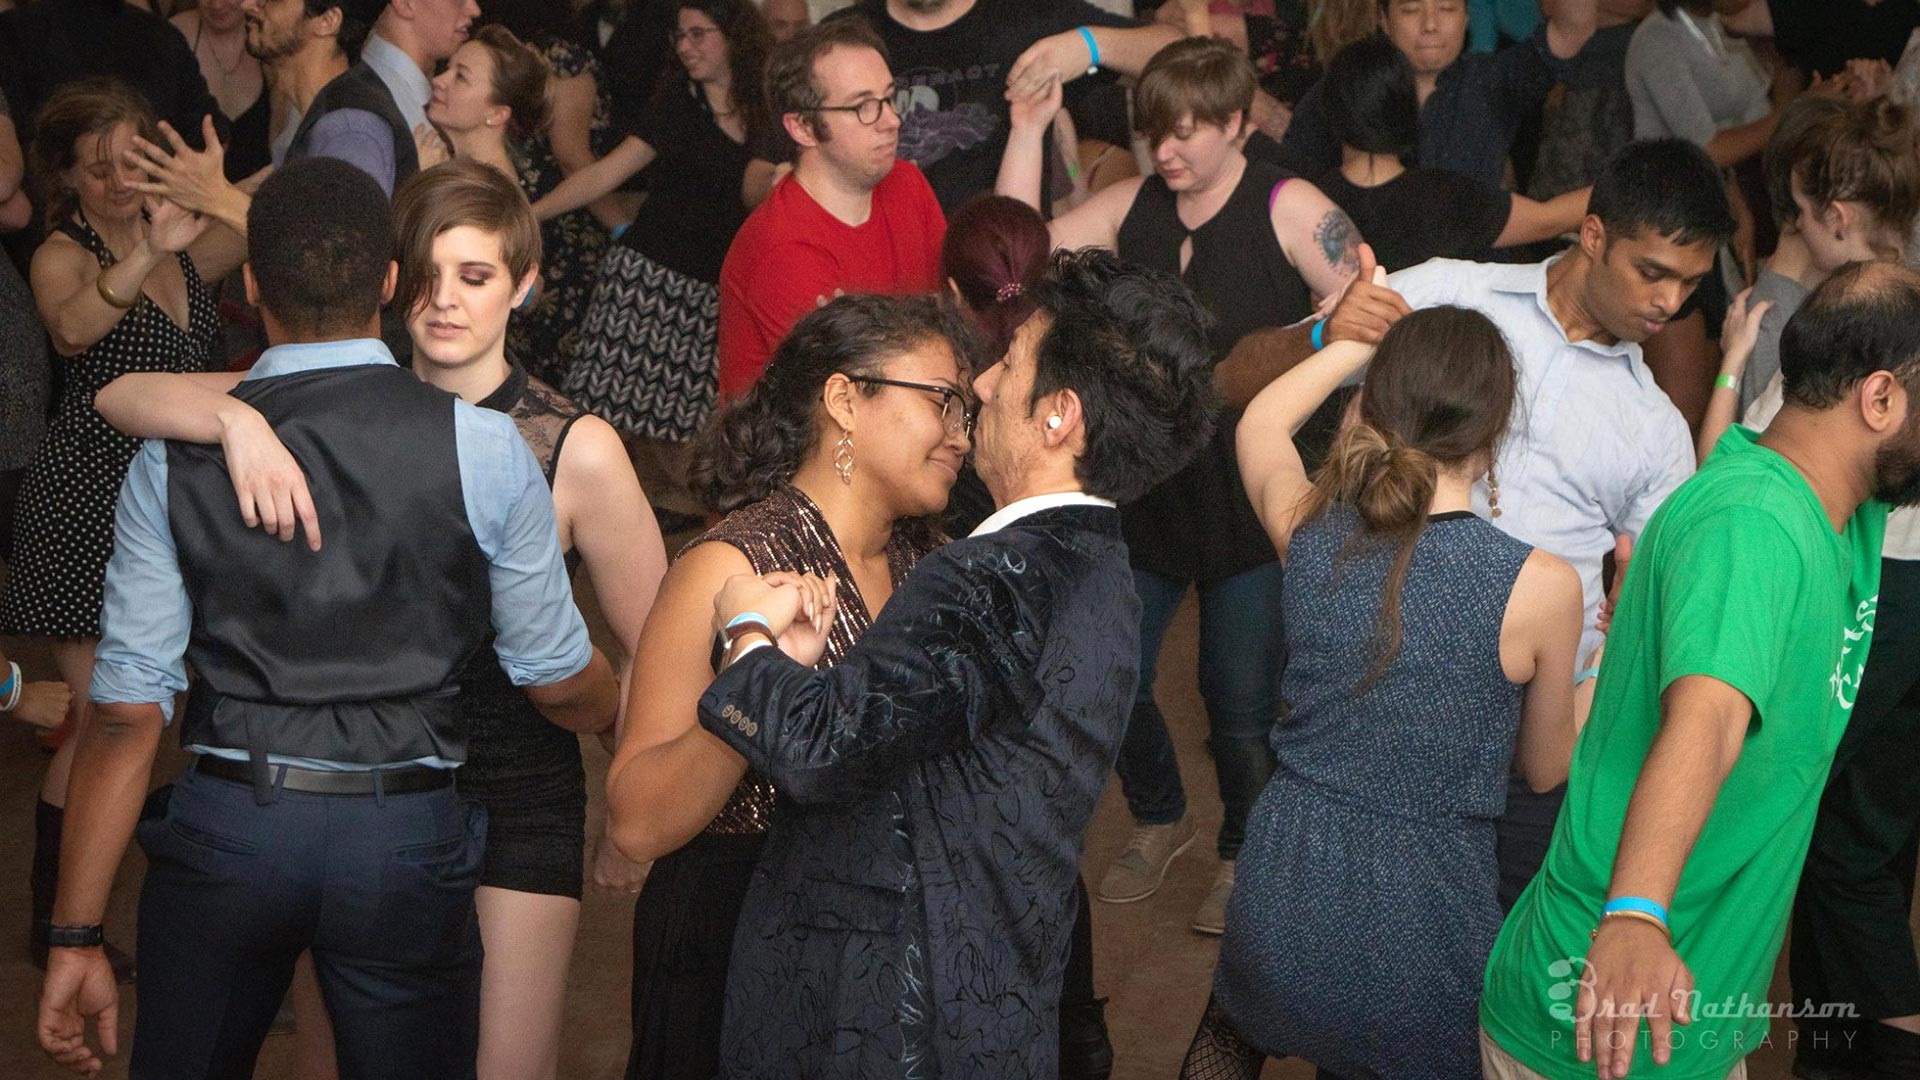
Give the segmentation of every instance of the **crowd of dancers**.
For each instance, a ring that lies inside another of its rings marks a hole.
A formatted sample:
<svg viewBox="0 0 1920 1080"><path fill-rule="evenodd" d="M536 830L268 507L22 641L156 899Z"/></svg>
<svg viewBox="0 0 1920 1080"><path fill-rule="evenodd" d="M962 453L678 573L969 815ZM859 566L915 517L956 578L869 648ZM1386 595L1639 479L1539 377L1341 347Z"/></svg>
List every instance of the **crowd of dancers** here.
<svg viewBox="0 0 1920 1080"><path fill-rule="evenodd" d="M1739 1077L1776 1030L1775 968L1787 939L1795 1074L1817 1080L1920 1078L1920 968L1910 924L1920 793L1920 271L1920 6L1894 0L871 0L825 5L786 0L202 0L179 11L128 0L0 0L0 553L0 635L44 640L58 678L31 680L0 655L0 709L42 730L51 756L36 806L30 942L46 973L35 1033L55 1062L89 1075L122 1050L119 985L135 984L132 1076L250 1078L268 1031L291 1020L302 1076L555 1078L585 885L633 896L630 1078L1104 1077L1117 1071L1093 962L1094 907L1152 897L1200 838L1155 686L1168 627L1195 593L1199 684L1223 816L1193 932L1219 936L1219 960L1180 1075L1253 1079L1270 1059L1301 1058L1329 1078ZM1093 809L1115 774L1134 830L1108 866L1081 864ZM133 948L101 925L131 841L147 854ZM589 836L586 758L608 752L605 836ZM188 765L156 789L156 750L173 727Z"/></svg>

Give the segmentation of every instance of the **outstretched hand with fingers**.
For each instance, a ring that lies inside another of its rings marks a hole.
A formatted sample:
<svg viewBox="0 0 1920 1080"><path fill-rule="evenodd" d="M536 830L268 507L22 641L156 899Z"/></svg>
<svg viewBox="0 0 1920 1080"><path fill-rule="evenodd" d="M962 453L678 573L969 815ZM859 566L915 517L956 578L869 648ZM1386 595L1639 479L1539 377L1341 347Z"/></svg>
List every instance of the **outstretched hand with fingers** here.
<svg viewBox="0 0 1920 1080"><path fill-rule="evenodd" d="M218 138L213 119L210 115L203 120L203 149L197 151L190 147L173 127L164 120L159 122L158 129L168 148L163 148L137 135L126 155L127 162L147 174L149 179L128 185L141 193L174 203L194 213L207 213L230 187L224 172L224 149Z"/></svg>

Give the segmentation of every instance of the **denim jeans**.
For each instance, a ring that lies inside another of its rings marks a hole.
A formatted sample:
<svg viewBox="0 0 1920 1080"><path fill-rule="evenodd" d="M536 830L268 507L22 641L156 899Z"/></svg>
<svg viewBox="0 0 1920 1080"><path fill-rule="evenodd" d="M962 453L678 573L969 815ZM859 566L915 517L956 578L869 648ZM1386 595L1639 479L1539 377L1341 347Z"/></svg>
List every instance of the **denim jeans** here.
<svg viewBox="0 0 1920 1080"><path fill-rule="evenodd" d="M1278 713L1285 651L1281 611L1282 565L1276 561L1238 575L1199 584L1199 683L1210 726L1208 746L1213 756L1224 812L1216 846L1221 859L1234 859L1243 843L1248 812L1275 767L1268 737ZM1142 607L1140 679L1129 725L1116 765L1132 816L1140 824L1171 824L1184 816L1187 806L1174 747L1153 693L1162 641L1188 583L1135 567L1134 576Z"/></svg>

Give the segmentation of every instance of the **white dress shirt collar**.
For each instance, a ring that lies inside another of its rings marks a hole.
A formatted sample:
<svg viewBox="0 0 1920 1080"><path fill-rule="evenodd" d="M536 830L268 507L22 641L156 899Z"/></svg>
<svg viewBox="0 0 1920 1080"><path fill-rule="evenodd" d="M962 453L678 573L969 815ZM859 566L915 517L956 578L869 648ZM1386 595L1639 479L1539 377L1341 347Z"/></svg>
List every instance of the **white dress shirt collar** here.
<svg viewBox="0 0 1920 1080"><path fill-rule="evenodd" d="M998 510L980 523L970 535L976 537L993 533L1027 516L1057 507L1082 505L1113 508L1117 505L1113 501L1075 491L1038 495L1016 501Z"/></svg>

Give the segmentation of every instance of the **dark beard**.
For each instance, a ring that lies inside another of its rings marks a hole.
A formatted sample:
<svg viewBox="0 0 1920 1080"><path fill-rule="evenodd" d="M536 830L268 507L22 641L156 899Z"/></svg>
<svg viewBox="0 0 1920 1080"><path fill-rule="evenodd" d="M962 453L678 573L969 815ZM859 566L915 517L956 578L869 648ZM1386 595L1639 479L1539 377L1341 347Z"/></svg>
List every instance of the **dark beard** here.
<svg viewBox="0 0 1920 1080"><path fill-rule="evenodd" d="M1875 488L1873 497L1895 506L1920 506L1920 423L1911 417L1896 438L1878 449L1875 458Z"/></svg>
<svg viewBox="0 0 1920 1080"><path fill-rule="evenodd" d="M262 63L270 63L292 55L297 49L298 38L294 37L278 47L274 47L263 40L258 52L253 41L255 35L247 33L243 35L244 49L249 56Z"/></svg>

